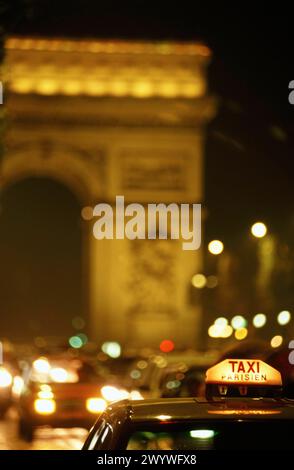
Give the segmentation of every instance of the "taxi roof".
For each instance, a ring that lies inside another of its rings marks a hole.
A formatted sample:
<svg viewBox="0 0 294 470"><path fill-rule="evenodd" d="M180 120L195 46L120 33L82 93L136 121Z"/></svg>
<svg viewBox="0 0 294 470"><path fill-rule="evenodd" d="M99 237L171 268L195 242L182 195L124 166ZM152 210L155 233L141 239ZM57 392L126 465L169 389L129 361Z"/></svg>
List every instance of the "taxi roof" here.
<svg viewBox="0 0 294 470"><path fill-rule="evenodd" d="M294 420L294 400L286 399L264 398L219 398L211 400L207 400L202 398L172 398L140 400L134 401L126 400L112 404L107 410L108 414L118 413L133 422L165 422L203 420L235 420L244 419L249 420L272 419Z"/></svg>

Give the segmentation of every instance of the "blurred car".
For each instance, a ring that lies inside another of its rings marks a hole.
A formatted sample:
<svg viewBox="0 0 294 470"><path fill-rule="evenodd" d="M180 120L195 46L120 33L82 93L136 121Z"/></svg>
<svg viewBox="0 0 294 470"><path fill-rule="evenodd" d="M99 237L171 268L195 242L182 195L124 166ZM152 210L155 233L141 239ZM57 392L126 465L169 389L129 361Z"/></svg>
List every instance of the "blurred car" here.
<svg viewBox="0 0 294 470"><path fill-rule="evenodd" d="M275 450L280 449L289 450L293 449L292 432L294 421L294 402L274 396L282 384L279 372L259 360L232 360L223 361L208 370L206 376L207 398L187 398L153 399L137 402L127 400L109 406L97 421L91 430L85 443L83 450L200 450L207 449L242 450L246 453L250 450Z"/></svg>
<svg viewBox="0 0 294 470"><path fill-rule="evenodd" d="M16 368L10 363L6 362L0 366L0 417L4 416L7 410L11 405L13 401L13 391L14 377L16 374Z"/></svg>
<svg viewBox="0 0 294 470"><path fill-rule="evenodd" d="M128 393L107 385L107 371L101 367L96 367L89 362L78 359L72 359L40 357L36 359L24 373L23 384L19 393L18 409L19 413L19 436L29 442L33 439L35 427L46 425L57 427L90 427L95 419L106 407L110 401L128 397Z"/></svg>
<svg viewBox="0 0 294 470"><path fill-rule="evenodd" d="M133 377L133 387L139 390L142 395L145 399L165 396L163 394L168 382L167 378L169 374L183 378L183 375L187 372L190 367L197 369L199 373L198 377L204 379L204 373L207 368L215 362L216 356L214 352L202 352L188 351L165 354L152 355L148 361L144 360L139 360L133 363L129 371L129 376ZM180 380L174 379L178 380L175 384L180 386Z"/></svg>

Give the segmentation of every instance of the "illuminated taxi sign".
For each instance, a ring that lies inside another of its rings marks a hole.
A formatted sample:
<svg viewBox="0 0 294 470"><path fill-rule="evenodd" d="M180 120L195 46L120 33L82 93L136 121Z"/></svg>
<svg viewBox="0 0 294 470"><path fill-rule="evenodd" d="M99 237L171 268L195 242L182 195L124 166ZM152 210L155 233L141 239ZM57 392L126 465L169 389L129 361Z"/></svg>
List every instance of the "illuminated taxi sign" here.
<svg viewBox="0 0 294 470"><path fill-rule="evenodd" d="M206 375L206 384L229 385L248 385L281 386L282 384L281 374L275 369L261 360L251 359L227 359L223 361L207 370Z"/></svg>

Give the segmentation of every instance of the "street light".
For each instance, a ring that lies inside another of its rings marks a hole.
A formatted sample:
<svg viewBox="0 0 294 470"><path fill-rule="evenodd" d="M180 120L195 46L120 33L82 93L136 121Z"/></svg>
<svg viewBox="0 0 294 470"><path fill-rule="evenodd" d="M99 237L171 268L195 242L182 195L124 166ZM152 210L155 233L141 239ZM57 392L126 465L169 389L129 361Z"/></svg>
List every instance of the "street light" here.
<svg viewBox="0 0 294 470"><path fill-rule="evenodd" d="M254 327L259 328L263 327L265 324L267 320L266 315L262 313L259 313L255 315L253 319L253 323Z"/></svg>
<svg viewBox="0 0 294 470"><path fill-rule="evenodd" d="M248 334L248 332L247 328L243 327L242 328L238 328L235 332L235 338L238 340L242 340L246 338Z"/></svg>
<svg viewBox="0 0 294 470"><path fill-rule="evenodd" d="M197 274L193 275L191 282L194 287L200 289L204 288L206 284L206 277L202 274L198 273L200 274Z"/></svg>
<svg viewBox="0 0 294 470"><path fill-rule="evenodd" d="M247 320L241 315L237 315L232 318L231 323L232 327L236 330L243 328L245 328L247 325Z"/></svg>
<svg viewBox="0 0 294 470"><path fill-rule="evenodd" d="M228 338L233 333L233 329L229 324L228 326L227 321L225 318L221 317L217 319L215 323L209 327L208 331L208 335L213 338Z"/></svg>
<svg viewBox="0 0 294 470"><path fill-rule="evenodd" d="M255 222L251 227L251 232L254 237L258 238L262 238L266 235L267 231L267 229L266 225L262 222Z"/></svg>
<svg viewBox="0 0 294 470"><path fill-rule="evenodd" d="M218 255L222 253L224 248L224 244L219 240L212 240L208 245L208 249L210 253L214 255Z"/></svg>
<svg viewBox="0 0 294 470"><path fill-rule="evenodd" d="M277 348L281 346L283 342L283 337L281 335L277 335L275 336L271 339L271 343L270 343L272 348Z"/></svg>
<svg viewBox="0 0 294 470"><path fill-rule="evenodd" d="M280 312L277 317L277 320L280 325L284 325L288 324L291 319L291 314L290 312L285 310Z"/></svg>
<svg viewBox="0 0 294 470"><path fill-rule="evenodd" d="M217 338L219 337L222 330L222 326L213 324L213 325L210 326L208 330L208 335L213 338Z"/></svg>
<svg viewBox="0 0 294 470"><path fill-rule="evenodd" d="M216 319L214 323L215 325L219 326L224 327L228 324L228 320L224 317L220 317Z"/></svg>

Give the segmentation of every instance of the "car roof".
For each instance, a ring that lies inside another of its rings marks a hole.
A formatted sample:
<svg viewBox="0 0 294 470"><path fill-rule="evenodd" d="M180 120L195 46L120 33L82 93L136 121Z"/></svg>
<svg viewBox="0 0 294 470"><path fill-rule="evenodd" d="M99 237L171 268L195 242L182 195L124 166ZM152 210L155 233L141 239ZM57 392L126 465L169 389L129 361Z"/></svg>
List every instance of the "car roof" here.
<svg viewBox="0 0 294 470"><path fill-rule="evenodd" d="M207 400L204 398L167 398L163 399L153 399L133 401L127 400L115 403L108 407L107 412L111 415L117 413L134 422L156 422L160 421L171 422L178 421L211 420L222 420L247 419L251 420L270 419L279 419L294 420L294 400L285 399L263 398L219 398L211 400Z"/></svg>

